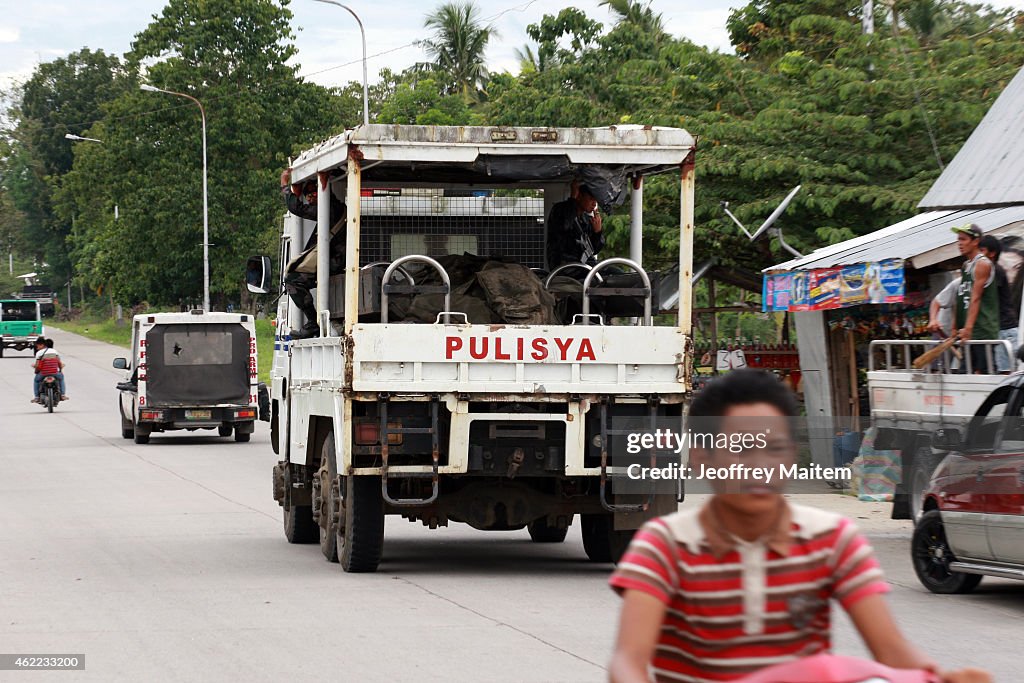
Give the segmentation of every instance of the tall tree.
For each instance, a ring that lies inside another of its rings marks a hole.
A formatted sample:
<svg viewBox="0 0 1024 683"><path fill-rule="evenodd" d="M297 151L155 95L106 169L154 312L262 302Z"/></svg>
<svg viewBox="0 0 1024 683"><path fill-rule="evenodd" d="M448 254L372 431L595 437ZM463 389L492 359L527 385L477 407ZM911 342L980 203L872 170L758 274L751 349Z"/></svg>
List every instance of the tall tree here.
<svg viewBox="0 0 1024 683"><path fill-rule="evenodd" d="M602 0L597 4L608 7L617 18L618 22L628 22L634 24L643 30L657 36L664 34L664 25L662 15L652 9L650 0L642 3L637 0Z"/></svg>
<svg viewBox="0 0 1024 683"><path fill-rule="evenodd" d="M494 28L483 24L478 6L470 0L465 2L450 2L441 5L425 19L424 26L433 31L433 37L421 42L434 67L443 80L445 94L459 93L467 100L474 100L486 92L488 73L485 62L485 51L490 40L498 35Z"/></svg>
<svg viewBox="0 0 1024 683"><path fill-rule="evenodd" d="M127 61L157 87L194 96L205 106L209 173L209 218L211 250L211 288L215 302L238 296L246 256L260 252L273 253L282 209L276 180L290 153L343 128L339 101L326 90L297 78L297 66L286 63L295 53L287 3L268 0L172 0L135 39ZM95 284L108 283L125 304L143 300L167 304L201 295L203 203L200 111L184 98L133 90L110 104L102 131L103 147L77 150L75 168L65 186L64 206L81 214L89 243L81 256ZM119 219L114 221L111 207L119 205ZM345 103L344 112L359 111ZM97 188L94 178L105 179Z"/></svg>
<svg viewBox="0 0 1024 683"><path fill-rule="evenodd" d="M10 154L4 156L6 169L4 182L14 206L20 211L23 220L24 240L37 262L48 264L43 276L52 287L59 287L72 275L67 239L71 228L70 222L54 214L52 194L61 177L71 169L73 143L64 138L67 133L80 134L103 116L103 107L130 88L130 79L116 56L84 48L65 57L39 65L22 87L17 102L11 112L15 127L12 133Z"/></svg>

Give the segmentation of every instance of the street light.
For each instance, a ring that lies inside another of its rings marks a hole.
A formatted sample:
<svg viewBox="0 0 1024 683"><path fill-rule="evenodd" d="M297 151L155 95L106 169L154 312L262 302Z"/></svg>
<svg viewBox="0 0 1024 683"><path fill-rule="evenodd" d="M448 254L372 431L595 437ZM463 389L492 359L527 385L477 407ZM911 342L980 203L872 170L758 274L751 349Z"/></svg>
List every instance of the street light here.
<svg viewBox="0 0 1024 683"><path fill-rule="evenodd" d="M203 183L203 311L210 312L209 272L209 245L208 212L207 167L206 121L204 108L198 99L183 93L162 89L146 84L140 84L140 89L149 92L158 92L185 98L195 103L199 108L201 114L202 124Z"/></svg>
<svg viewBox="0 0 1024 683"><path fill-rule="evenodd" d="M334 0L314 0L322 3L335 5L344 9L350 13L357 21L362 37L362 55L363 77L363 116L364 126L369 124L368 113L368 88L367 65L367 52L365 32L362 22L356 13L349 7Z"/></svg>
<svg viewBox="0 0 1024 683"><path fill-rule="evenodd" d="M85 141L89 142L102 143L103 141L98 139L80 136L69 133L68 132L65 136L66 139L74 141Z"/></svg>

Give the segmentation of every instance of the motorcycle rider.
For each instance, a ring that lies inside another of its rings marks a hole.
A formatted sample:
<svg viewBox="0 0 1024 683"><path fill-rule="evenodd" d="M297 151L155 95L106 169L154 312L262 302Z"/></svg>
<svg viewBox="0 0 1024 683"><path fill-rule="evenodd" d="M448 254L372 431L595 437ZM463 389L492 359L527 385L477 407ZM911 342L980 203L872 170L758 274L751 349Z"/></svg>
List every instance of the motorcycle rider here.
<svg viewBox="0 0 1024 683"><path fill-rule="evenodd" d="M51 375L57 377L62 401L68 400L64 375L62 371L65 366L58 353L54 350L52 341L40 336L34 341L35 355L33 366L35 371L34 384L34 397L31 402L40 403L40 395L44 378Z"/></svg>
<svg viewBox="0 0 1024 683"><path fill-rule="evenodd" d="M691 431L715 437L700 449L691 445L689 465L693 472L738 470L738 466L758 466L754 476L738 475L734 480L709 475L714 493L706 504L652 520L638 531L609 582L623 598L618 637L610 669L610 680L616 683L655 681L738 681L763 668L830 651L830 600L841 603L876 661L889 667L937 672L937 664L902 635L883 596L889 589L869 543L849 519L835 513L789 502L783 495L782 471L797 460L797 445L789 420L798 414L794 394L766 372L741 368L710 382L692 401L687 426L703 425ZM991 683L990 675L974 668L940 673L944 683ZM763 474L768 467L779 475L776 479Z"/></svg>

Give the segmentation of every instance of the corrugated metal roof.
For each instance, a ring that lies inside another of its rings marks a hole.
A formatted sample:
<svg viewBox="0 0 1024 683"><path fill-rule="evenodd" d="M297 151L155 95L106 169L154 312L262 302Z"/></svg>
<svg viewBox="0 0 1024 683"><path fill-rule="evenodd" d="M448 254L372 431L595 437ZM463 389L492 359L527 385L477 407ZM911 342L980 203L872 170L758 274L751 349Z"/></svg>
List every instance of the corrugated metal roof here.
<svg viewBox="0 0 1024 683"><path fill-rule="evenodd" d="M921 210L975 208L1024 204L1024 68L1011 81L995 102L967 141L918 205Z"/></svg>
<svg viewBox="0 0 1024 683"><path fill-rule="evenodd" d="M955 236L951 231L952 227L969 223L976 223L987 233L1024 221L1024 205L992 209L927 212L869 234L816 250L809 255L767 268L765 272L823 268L896 258L914 261L914 267L923 267L939 261L925 257L918 263L915 258L924 256L955 242Z"/></svg>

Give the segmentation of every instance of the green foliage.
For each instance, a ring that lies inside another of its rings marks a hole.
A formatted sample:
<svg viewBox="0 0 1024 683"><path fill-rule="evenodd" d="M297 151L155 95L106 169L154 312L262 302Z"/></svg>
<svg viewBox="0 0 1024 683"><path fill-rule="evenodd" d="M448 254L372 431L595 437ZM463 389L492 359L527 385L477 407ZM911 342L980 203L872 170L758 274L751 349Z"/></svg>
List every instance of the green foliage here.
<svg viewBox="0 0 1024 683"><path fill-rule="evenodd" d="M467 101L475 100L486 93L488 74L485 64L485 53L488 42L498 34L493 27L483 25L477 5L470 0L463 2L451 2L443 4L425 18L424 26L433 31L433 37L419 42L432 60L432 70L442 88L443 94L458 93Z"/></svg>
<svg viewBox="0 0 1024 683"><path fill-rule="evenodd" d="M342 128L341 112L354 116L350 98L334 98L327 89L298 80L295 67L283 63L294 54L288 9L270 0L173 0L136 39L127 61L134 67L146 63L146 78L157 87L190 95L202 102L206 111L207 137L211 288L215 300L234 296L240 291L244 260L253 253L275 253L282 207L276 182L288 151L306 146ZM75 168L61 185L63 214L77 215L82 237L73 241L78 262L94 288L111 287L120 301L168 304L195 298L201 293L203 204L201 119L198 106L182 98L132 89L107 106L107 122L92 129L105 145L76 148ZM120 219L114 220L113 206L119 206Z"/></svg>

